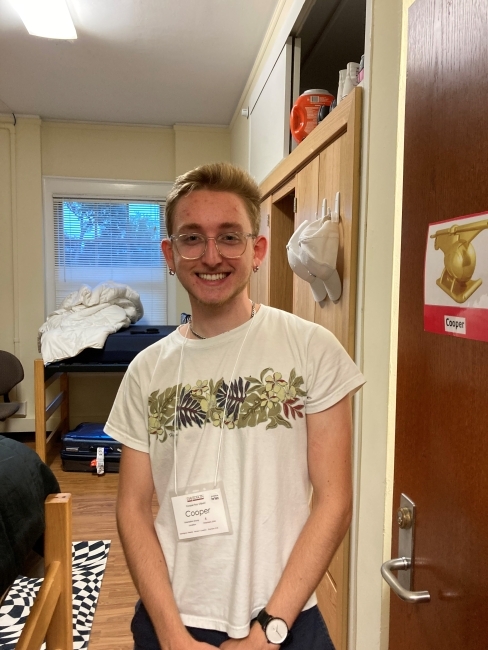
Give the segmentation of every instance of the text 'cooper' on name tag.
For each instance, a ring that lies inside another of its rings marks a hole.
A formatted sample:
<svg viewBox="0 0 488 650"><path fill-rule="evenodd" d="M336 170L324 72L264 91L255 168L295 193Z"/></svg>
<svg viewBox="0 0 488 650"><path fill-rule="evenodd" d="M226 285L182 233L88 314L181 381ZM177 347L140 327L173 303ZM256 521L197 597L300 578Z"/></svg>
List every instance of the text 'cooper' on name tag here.
<svg viewBox="0 0 488 650"><path fill-rule="evenodd" d="M226 507L223 486L204 489L199 489L179 495L175 495L171 498L179 540L183 540L212 535L230 533L231 527Z"/></svg>

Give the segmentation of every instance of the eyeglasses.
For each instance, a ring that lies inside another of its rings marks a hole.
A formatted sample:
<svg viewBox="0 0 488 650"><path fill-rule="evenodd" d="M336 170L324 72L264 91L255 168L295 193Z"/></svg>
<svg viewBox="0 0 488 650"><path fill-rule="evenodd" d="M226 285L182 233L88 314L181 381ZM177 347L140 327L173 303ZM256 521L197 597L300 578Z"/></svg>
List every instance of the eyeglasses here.
<svg viewBox="0 0 488 650"><path fill-rule="evenodd" d="M213 239L217 250L221 257L229 259L236 259L243 255L246 249L248 239L257 237L251 233L229 232L220 234L216 237L207 237L198 233L193 233L176 235L172 235L170 239L174 244L179 253L184 259L193 260L200 258L205 254L207 248L208 240Z"/></svg>

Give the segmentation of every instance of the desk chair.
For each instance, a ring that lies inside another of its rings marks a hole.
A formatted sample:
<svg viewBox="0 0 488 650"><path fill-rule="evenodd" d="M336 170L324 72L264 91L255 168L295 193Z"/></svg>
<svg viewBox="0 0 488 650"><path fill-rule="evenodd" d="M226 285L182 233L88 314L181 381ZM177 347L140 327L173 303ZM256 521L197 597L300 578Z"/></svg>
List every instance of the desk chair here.
<svg viewBox="0 0 488 650"><path fill-rule="evenodd" d="M4 402L0 404L0 421L4 421L18 411L20 407L20 403L16 402L10 402L9 393L15 386L23 380L24 376L23 368L21 362L11 353L4 351L0 351L0 395L3 396Z"/></svg>

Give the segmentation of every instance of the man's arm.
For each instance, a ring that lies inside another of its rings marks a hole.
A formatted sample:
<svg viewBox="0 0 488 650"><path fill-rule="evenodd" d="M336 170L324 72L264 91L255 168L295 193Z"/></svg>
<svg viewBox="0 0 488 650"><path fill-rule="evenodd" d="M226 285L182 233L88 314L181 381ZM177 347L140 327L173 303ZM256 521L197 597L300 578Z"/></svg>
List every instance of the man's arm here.
<svg viewBox="0 0 488 650"><path fill-rule="evenodd" d="M173 594L165 559L155 530L151 504L154 490L149 454L123 446L120 468L117 504L117 526L129 569L136 588L153 623L162 650L204 650L213 646L195 641L186 630L180 617Z"/></svg>
<svg viewBox="0 0 488 650"><path fill-rule="evenodd" d="M307 415L308 467L313 490L313 510L296 542L280 580L266 607L267 613L284 619L290 628L310 596L316 588L328 567L350 524L352 509L351 447L351 402L349 395L330 408L319 413ZM227 650L235 649L270 650L261 626L253 625L247 639L226 641L220 648Z"/></svg>

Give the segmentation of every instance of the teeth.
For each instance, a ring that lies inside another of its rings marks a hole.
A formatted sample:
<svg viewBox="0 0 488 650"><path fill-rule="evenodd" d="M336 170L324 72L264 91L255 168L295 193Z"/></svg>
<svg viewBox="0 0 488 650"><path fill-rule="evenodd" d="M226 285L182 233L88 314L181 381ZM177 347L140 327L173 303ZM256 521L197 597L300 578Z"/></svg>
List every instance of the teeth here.
<svg viewBox="0 0 488 650"><path fill-rule="evenodd" d="M198 274L200 278L204 279L205 280L213 281L223 279L225 278L227 274L223 273L220 273L216 274Z"/></svg>

